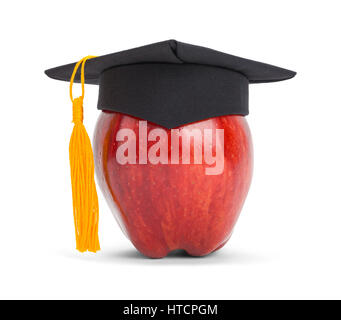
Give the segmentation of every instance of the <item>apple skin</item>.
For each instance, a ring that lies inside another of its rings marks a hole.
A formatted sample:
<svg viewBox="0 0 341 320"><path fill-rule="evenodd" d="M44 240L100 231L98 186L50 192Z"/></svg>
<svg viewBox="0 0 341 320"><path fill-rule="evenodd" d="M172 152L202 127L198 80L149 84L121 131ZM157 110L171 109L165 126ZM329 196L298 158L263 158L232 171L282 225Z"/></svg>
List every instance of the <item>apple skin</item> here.
<svg viewBox="0 0 341 320"><path fill-rule="evenodd" d="M135 132L137 139L136 157L138 162L138 136L139 132L138 125L140 119L118 113L104 111L100 115L95 129L94 144L94 152L96 173L100 187L120 226L123 231L133 244L143 255L153 258L163 258L170 252L177 249L183 249L191 256L203 256L223 247L230 237L248 192L251 180L253 164L252 142L248 125L244 116L232 115L213 118L185 125L177 128L200 129L224 129L224 145L215 143L213 138L213 148L224 148L224 172L219 175L206 175L204 169L208 166L203 160L203 164L181 164L181 150L179 164L130 164L120 165L116 159L116 152L120 142L116 142L116 135L119 129L128 128ZM162 127L148 122L147 128L148 132L153 129ZM156 142L148 142L148 148ZM169 144L169 163L170 163L170 143ZM166 129L168 134L170 140L170 130Z"/></svg>

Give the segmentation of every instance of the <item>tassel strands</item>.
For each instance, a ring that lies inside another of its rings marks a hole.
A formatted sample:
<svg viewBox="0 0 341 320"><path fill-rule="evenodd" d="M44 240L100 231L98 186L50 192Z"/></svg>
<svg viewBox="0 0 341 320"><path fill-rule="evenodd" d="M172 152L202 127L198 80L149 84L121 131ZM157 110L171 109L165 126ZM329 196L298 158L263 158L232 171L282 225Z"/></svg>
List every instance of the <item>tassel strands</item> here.
<svg viewBox="0 0 341 320"><path fill-rule="evenodd" d="M73 209L76 239L76 248L81 252L97 252L100 248L98 233L99 214L98 199L94 177L94 159L90 139L83 124L83 118L84 80L84 72L85 62L89 59L94 58L94 56L87 56L79 61L74 68L70 81L70 97L73 104L73 120L74 126L71 137L69 147L69 151L73 204ZM82 95L77 98L73 98L72 89L75 76L80 65L81 65L81 77Z"/></svg>

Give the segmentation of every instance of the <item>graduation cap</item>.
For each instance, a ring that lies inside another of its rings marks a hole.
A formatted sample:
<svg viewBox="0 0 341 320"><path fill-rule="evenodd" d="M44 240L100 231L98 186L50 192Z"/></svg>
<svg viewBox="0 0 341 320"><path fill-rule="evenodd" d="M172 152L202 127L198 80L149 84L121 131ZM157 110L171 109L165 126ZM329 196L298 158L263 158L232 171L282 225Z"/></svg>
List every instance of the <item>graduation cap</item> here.
<svg viewBox="0 0 341 320"><path fill-rule="evenodd" d="M189 123L213 117L231 114L248 115L248 83L261 83L285 80L294 77L296 73L292 71L266 64L234 56L206 48L169 40L129 50L98 57L87 61L85 68L85 83L99 85L98 109L119 112L140 118L157 124L167 128L172 128ZM75 66L74 63L46 70L46 74L53 79L69 81ZM75 75L75 82L80 82L80 71Z"/></svg>
<svg viewBox="0 0 341 320"><path fill-rule="evenodd" d="M98 208L96 191L93 176L93 159L90 141L82 123L83 118L82 105L84 94L84 84L92 84L99 85L98 109L126 114L149 121L169 129L209 118L226 115L248 115L248 85L254 83L265 83L286 80L295 76L295 72L267 64L227 54L203 47L188 44L172 40L161 42L98 57L89 56L76 63L69 64L46 70L46 75L57 80L70 81L70 95L73 102L73 121L75 125L70 144L70 157L77 244L79 251L96 251L100 248L97 235L98 221ZM76 99L72 97L72 82L82 82L82 96ZM88 221L92 219L92 228L86 227L87 235L82 230L84 215ZM86 189L79 184L85 179ZM83 201L83 194L90 201Z"/></svg>

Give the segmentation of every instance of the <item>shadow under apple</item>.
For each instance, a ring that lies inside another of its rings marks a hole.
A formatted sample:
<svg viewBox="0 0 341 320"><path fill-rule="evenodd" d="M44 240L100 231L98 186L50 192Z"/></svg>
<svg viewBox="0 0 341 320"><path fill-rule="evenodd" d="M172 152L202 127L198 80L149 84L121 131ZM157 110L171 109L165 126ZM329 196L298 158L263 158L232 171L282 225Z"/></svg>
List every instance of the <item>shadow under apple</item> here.
<svg viewBox="0 0 341 320"><path fill-rule="evenodd" d="M217 251L202 257L189 256L185 250L175 250L171 252L165 257L161 259L154 259L144 256L135 249L130 249L107 251L109 250L99 252L95 255L90 253L82 254L76 253L74 254L70 252L62 254L71 259L80 259L84 261L90 261L98 263L109 263L115 265L132 265L136 264L141 265L155 265L159 266L180 265L184 266L209 265L219 265L223 264L230 265L249 265L265 263L271 261L273 257L269 256L263 256L259 254L240 251L225 250L221 251Z"/></svg>

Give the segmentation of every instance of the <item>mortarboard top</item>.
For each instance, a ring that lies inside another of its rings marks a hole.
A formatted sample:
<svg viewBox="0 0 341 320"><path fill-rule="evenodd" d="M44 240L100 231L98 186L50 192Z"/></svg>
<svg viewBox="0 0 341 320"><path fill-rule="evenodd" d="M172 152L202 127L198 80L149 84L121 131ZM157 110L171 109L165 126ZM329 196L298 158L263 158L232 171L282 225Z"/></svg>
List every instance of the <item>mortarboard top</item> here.
<svg viewBox="0 0 341 320"><path fill-rule="evenodd" d="M238 57L206 48L192 45L172 40L161 42L102 56L88 60L85 66L85 83L99 85L98 109L124 113L158 124L167 128L173 128L189 123L213 117L231 114L248 115L248 83L262 83L286 80L295 76L295 72L267 64ZM70 81L76 62L44 71L48 76L56 80ZM80 72L76 73L75 82L80 82Z"/></svg>

